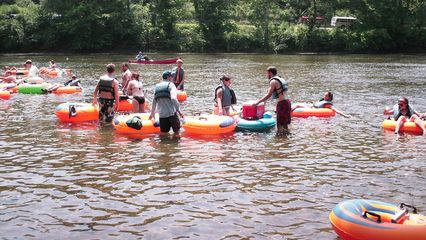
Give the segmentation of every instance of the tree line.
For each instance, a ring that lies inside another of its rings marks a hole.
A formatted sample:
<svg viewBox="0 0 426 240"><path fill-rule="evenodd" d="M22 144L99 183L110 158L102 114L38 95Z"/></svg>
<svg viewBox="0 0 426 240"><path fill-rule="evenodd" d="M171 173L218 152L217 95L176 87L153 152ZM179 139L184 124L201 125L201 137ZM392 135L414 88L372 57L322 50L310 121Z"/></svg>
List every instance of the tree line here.
<svg viewBox="0 0 426 240"><path fill-rule="evenodd" d="M281 52L304 51L385 52L420 51L426 50L426 1L422 0L107 0L3 0L0 6L0 52L55 51L86 52L124 50L191 52ZM354 16L360 21L352 27L330 28L330 21L333 16Z"/></svg>

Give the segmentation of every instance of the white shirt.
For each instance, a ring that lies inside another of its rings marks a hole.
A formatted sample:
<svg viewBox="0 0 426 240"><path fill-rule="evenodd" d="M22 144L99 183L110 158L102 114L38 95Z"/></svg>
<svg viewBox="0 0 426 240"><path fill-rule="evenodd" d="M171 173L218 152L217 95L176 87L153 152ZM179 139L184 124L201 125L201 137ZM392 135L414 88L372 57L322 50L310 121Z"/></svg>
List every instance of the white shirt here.
<svg viewBox="0 0 426 240"><path fill-rule="evenodd" d="M29 70L29 77L38 77L39 75L39 69L35 66L33 64Z"/></svg>

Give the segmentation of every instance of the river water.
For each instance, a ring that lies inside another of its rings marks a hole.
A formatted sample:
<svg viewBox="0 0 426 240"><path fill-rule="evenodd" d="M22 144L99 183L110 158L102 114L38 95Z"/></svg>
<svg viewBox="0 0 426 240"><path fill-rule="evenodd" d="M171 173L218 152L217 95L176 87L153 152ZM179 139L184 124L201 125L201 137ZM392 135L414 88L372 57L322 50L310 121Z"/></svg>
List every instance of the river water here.
<svg viewBox="0 0 426 240"><path fill-rule="evenodd" d="M335 106L354 117L348 119L338 116L327 119L293 119L290 129L291 134L286 137L276 137L273 131L260 133L240 132L224 136L197 136L182 134L181 138L160 138L157 134L136 137L117 134L111 125L94 123L78 124L64 124L57 121L54 110L59 103L74 101L90 102L97 77L104 73L106 64L110 62L118 64L132 56L126 55L95 54L91 55L0 55L0 65L18 66L30 57L38 67L46 66L49 59L55 59L60 66L73 69L85 88L84 94L64 96L14 94L10 100L0 102L0 234L3 239L293 239L338 239L329 222L328 215L335 205L344 200L358 198L374 199L392 203L412 203L420 209L426 209L426 174L425 149L426 137L407 134L399 136L381 129L383 107L395 104L399 96L407 96L419 112L426 112L426 55L204 55L182 54L187 72L186 88L190 98L181 105L186 116L198 112L211 112L214 89L223 73L231 74L239 103L260 98L266 93L268 82L264 73L267 66L275 65L281 75L289 81L289 93L293 102L310 102L318 100L327 89L333 92ZM150 90L160 80L162 71L173 66L169 65L132 66L130 70L139 71L145 87ZM176 55L154 55L150 56L159 59ZM266 108L273 110L274 106L270 101Z"/></svg>

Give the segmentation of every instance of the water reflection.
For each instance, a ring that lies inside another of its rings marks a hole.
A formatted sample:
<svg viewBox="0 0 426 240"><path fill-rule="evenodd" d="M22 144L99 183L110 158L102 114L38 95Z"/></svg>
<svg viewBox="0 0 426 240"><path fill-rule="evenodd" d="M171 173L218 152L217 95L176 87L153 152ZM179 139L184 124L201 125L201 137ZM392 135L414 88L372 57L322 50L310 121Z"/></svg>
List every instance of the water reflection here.
<svg viewBox="0 0 426 240"><path fill-rule="evenodd" d="M180 138L161 137L157 134L143 135L124 135L115 132L112 125L99 123L67 124L58 122L54 113L55 107L63 102L78 101L90 102L96 79L103 74L106 62L121 63L128 55L93 55L32 56L33 62L40 67L52 58L67 68L72 68L82 82L85 91L81 94L69 95L30 95L14 94L10 100L0 102L0 229L4 238L57 238L59 234L65 238L169 239L174 238L215 239L227 238L232 239L337 239L328 221L328 213L341 200L356 198L370 198L395 203L404 202L413 203L421 208L426 198L424 183L426 164L423 159L426 137L404 134L397 138L393 133L381 130L383 107L392 105L400 95L406 95L422 113L426 111L423 93L426 83L426 57L422 55L407 56L401 55L301 56L263 55L183 55L188 76L186 86L189 97L182 107L186 115L211 112L213 105L213 94L222 73L231 73L239 103L259 98L265 94L268 82L264 75L267 65L276 65L280 74L289 80L292 102L307 102L316 100L326 90L334 91L336 107L352 115L351 120L338 116L328 119L294 119L290 127L291 135L276 138L274 130L260 133L238 132L230 135L208 136L193 135L182 132ZM162 71L173 66L151 65L132 65L130 69L139 71L145 87L151 90L160 79ZM26 60L27 56L6 55L0 59L0 64L16 65ZM274 110L274 105L268 102L267 109ZM170 57L158 54L156 58Z"/></svg>

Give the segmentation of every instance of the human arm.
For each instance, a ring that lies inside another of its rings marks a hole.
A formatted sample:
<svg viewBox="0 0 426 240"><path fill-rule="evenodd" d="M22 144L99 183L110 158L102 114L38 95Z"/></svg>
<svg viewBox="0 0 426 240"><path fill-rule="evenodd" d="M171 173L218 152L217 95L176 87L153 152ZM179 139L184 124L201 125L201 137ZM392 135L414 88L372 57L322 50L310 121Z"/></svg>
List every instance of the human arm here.
<svg viewBox="0 0 426 240"><path fill-rule="evenodd" d="M180 111L180 106L179 102L177 98L177 90L174 84L172 82L170 85L169 83L169 88L170 96L172 103L178 113L182 116L183 116Z"/></svg>
<svg viewBox="0 0 426 240"><path fill-rule="evenodd" d="M420 118L426 117L426 115L419 112L415 110L413 110L414 114L418 116Z"/></svg>
<svg viewBox="0 0 426 240"><path fill-rule="evenodd" d="M275 80L274 80L270 82L268 89L267 94L256 102L255 105L257 105L261 103L262 102L264 102L269 99L272 95L275 89L275 84L273 84L277 81Z"/></svg>
<svg viewBox="0 0 426 240"><path fill-rule="evenodd" d="M99 83L98 83L95 88L93 97L93 101L92 103L94 106L98 104L97 100L97 96L99 91Z"/></svg>
<svg viewBox="0 0 426 240"><path fill-rule="evenodd" d="M218 110L218 115L223 115L222 99L223 97L223 88L219 88L217 91L216 95Z"/></svg>
<svg viewBox="0 0 426 240"><path fill-rule="evenodd" d="M332 105L329 107L331 109L338 114L346 118L351 118L351 115L346 114L343 112L339 110Z"/></svg>
<svg viewBox="0 0 426 240"><path fill-rule="evenodd" d="M119 105L119 90L118 81L116 80L112 80L114 81L113 86L114 84L114 99L115 97L114 106L114 110L117 111L118 111Z"/></svg>
<svg viewBox="0 0 426 240"><path fill-rule="evenodd" d="M123 85L123 90L125 90L125 92L126 92L128 96L133 96L133 92L131 91L132 89L133 84L132 81L128 83L125 89Z"/></svg>
<svg viewBox="0 0 426 240"><path fill-rule="evenodd" d="M157 102L155 98L154 98L152 102L151 111L151 115L150 113L149 120L150 120L154 118L155 120L155 114Z"/></svg>
<svg viewBox="0 0 426 240"><path fill-rule="evenodd" d="M390 107L385 107L383 114L386 115L390 115L394 114L394 113L393 109L389 108Z"/></svg>

